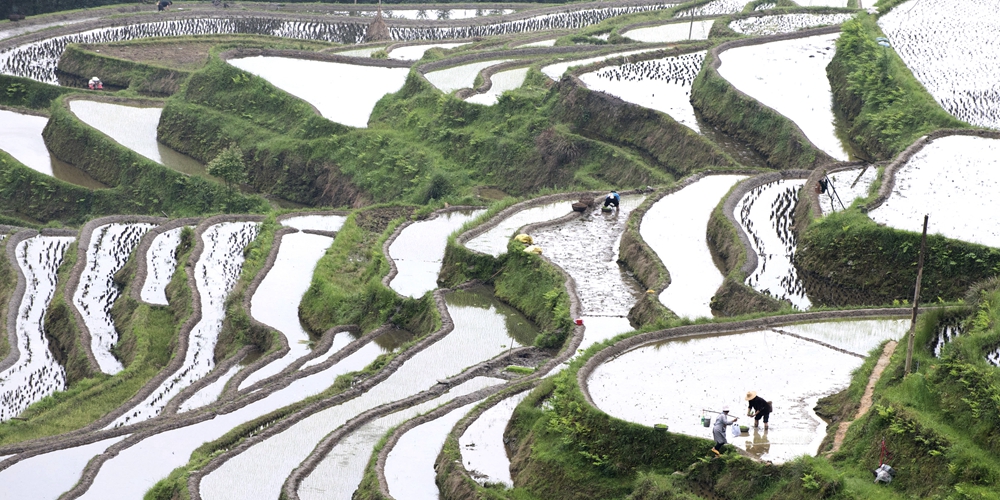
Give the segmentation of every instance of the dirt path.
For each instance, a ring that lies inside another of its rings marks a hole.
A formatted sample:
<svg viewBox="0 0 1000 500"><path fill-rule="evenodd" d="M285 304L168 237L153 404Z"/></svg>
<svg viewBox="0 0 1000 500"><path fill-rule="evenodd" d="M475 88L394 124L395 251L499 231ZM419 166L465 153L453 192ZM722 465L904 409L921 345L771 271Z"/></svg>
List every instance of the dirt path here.
<svg viewBox="0 0 1000 500"><path fill-rule="evenodd" d="M865 414L870 408L872 404L874 388L888 364L897 345L896 341L890 341L886 345L870 377L864 393L861 399L859 408L853 420L841 422L838 427L832 448L828 454L836 453L840 449L849 427L853 422Z"/></svg>

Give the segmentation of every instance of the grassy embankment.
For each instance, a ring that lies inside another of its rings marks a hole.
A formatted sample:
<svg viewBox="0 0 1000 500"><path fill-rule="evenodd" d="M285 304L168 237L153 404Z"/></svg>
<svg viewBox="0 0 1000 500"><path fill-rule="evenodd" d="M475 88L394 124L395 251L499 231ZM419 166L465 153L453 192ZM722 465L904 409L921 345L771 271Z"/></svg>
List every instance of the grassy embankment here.
<svg viewBox="0 0 1000 500"><path fill-rule="evenodd" d="M180 327L191 313L191 292L187 285L186 266L178 266L167 287L168 306L154 306L140 303L123 293L115 302L112 313L120 338L113 351L125 367L124 370L112 376L99 373L77 381L65 390L45 398L28 408L21 416L26 421L8 421L0 424L0 444L10 444L35 438L59 434L84 427L117 408L134 395L170 361L176 347L176 340ZM179 262L186 262L193 245L194 232L185 228L177 252ZM116 284L122 288L133 279L136 257L133 253L126 265L115 277Z"/></svg>
<svg viewBox="0 0 1000 500"><path fill-rule="evenodd" d="M17 272L13 265L6 257L6 250L8 241L5 237L0 243L0 276L0 325L6 325L8 310L8 305L17 285ZM6 335L0 342L0 360L3 360L10 352L11 347L9 339Z"/></svg>
<svg viewBox="0 0 1000 500"><path fill-rule="evenodd" d="M49 349L55 358L65 369L67 387L72 387L76 382L94 376L97 370L91 366L86 353L89 347L83 345L74 315L71 309L72 296L67 296L66 284L78 257L78 242L74 241L66 249L63 260L57 272L57 284L55 292L44 315L43 326Z"/></svg>

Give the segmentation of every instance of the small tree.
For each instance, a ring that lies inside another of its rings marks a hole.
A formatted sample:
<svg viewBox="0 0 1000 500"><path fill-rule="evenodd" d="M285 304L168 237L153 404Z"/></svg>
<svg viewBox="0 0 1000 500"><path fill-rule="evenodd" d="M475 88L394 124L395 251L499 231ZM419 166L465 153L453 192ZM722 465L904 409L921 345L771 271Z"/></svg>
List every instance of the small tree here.
<svg viewBox="0 0 1000 500"><path fill-rule="evenodd" d="M234 190L234 188L247 181L247 168L243 159L243 154L240 148L235 145L231 145L216 156L207 166L207 170L208 174L222 179L225 183L231 195Z"/></svg>

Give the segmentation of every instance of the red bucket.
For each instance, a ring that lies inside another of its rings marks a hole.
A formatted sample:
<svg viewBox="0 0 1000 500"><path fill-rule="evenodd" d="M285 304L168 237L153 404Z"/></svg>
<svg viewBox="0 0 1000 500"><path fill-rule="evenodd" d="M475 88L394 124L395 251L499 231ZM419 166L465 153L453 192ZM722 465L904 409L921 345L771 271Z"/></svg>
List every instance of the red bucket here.
<svg viewBox="0 0 1000 500"><path fill-rule="evenodd" d="M576 319L575 322L576 325L581 326L583 325L583 319Z"/></svg>

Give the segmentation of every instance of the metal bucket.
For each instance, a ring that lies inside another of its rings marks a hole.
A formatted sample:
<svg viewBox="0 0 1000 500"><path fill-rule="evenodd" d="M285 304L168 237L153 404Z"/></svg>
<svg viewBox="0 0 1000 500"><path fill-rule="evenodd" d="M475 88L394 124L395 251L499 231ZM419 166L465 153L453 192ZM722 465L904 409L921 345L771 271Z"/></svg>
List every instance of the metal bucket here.
<svg viewBox="0 0 1000 500"><path fill-rule="evenodd" d="M704 428L705 427L710 427L711 421L708 417L702 416L701 418L701 422Z"/></svg>

